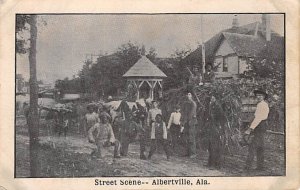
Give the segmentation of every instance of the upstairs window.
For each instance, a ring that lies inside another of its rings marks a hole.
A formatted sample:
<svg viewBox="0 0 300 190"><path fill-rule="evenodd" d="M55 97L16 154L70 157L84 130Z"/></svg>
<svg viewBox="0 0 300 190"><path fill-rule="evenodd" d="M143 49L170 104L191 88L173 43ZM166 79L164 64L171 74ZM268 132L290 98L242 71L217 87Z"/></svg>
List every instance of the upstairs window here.
<svg viewBox="0 0 300 190"><path fill-rule="evenodd" d="M228 57L225 57L223 63L223 72L228 72Z"/></svg>

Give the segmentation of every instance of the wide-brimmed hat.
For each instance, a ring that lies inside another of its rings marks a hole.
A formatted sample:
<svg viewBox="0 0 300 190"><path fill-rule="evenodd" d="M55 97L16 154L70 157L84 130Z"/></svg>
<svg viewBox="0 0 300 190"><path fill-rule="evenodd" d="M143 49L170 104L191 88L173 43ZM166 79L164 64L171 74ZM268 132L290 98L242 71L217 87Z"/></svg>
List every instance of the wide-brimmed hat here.
<svg viewBox="0 0 300 190"><path fill-rule="evenodd" d="M262 88L258 88L254 90L254 93L255 97L257 94L261 94L265 96L265 100L268 96L268 95L266 91L265 92Z"/></svg>

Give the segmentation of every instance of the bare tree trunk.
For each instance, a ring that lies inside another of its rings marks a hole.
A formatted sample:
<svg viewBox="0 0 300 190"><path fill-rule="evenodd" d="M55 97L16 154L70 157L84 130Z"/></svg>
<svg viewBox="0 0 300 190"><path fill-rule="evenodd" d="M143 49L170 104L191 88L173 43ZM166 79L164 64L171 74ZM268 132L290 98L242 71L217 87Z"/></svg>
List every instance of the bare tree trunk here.
<svg viewBox="0 0 300 190"><path fill-rule="evenodd" d="M33 177L38 177L39 175L39 160L38 156L39 154L39 128L38 105L38 89L36 73L36 40L37 38L36 15L31 15L30 18L29 22L30 26L30 41L29 58L30 74L30 78L29 82L30 86L30 104L28 121L29 133L30 143L29 141L30 157L30 176Z"/></svg>

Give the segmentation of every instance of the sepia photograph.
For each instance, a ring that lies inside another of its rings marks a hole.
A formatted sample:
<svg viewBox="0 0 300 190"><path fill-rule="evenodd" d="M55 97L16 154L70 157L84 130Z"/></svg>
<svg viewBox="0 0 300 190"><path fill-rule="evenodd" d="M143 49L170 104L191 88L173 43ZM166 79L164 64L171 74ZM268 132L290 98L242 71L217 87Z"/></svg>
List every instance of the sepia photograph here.
<svg viewBox="0 0 300 190"><path fill-rule="evenodd" d="M116 177L243 177L266 176L286 176L286 96L285 13L265 13L102 13L65 13L15 14L15 77L14 178L53 178Z"/></svg>

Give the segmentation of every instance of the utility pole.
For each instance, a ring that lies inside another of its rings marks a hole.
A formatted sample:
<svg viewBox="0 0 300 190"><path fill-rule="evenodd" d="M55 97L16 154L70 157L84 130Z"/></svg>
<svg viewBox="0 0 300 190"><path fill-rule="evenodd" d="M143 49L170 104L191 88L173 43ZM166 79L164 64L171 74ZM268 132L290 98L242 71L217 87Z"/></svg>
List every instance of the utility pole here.
<svg viewBox="0 0 300 190"><path fill-rule="evenodd" d="M206 65L205 60L205 46L204 39L203 24L203 15L201 15L201 39L202 55L202 77L204 77L205 69L205 63Z"/></svg>
<svg viewBox="0 0 300 190"><path fill-rule="evenodd" d="M29 26L30 24L30 40L29 57L30 77L29 81L30 89L30 104L28 120L29 139L30 169L30 177L39 177L40 173L39 172L40 163L39 158L39 126L38 103L38 88L36 70L36 52L37 28L37 16L35 15L30 15Z"/></svg>

